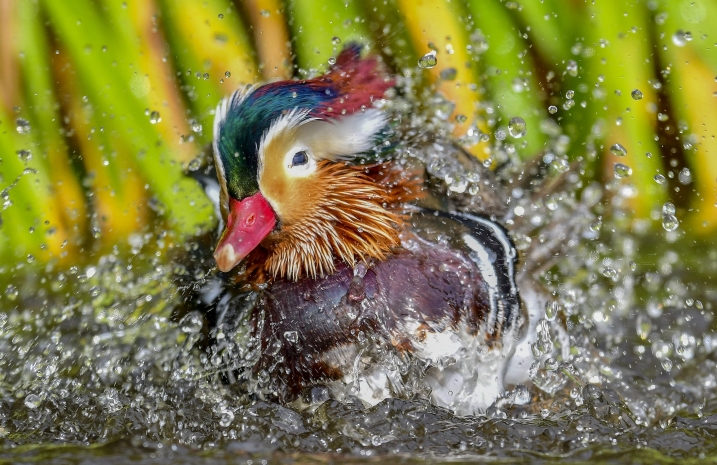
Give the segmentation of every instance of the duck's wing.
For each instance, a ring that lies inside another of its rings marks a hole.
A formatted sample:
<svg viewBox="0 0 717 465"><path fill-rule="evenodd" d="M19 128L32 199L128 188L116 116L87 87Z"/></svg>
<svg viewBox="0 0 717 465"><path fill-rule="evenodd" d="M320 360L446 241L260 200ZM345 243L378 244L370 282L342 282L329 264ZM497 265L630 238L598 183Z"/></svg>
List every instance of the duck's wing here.
<svg viewBox="0 0 717 465"><path fill-rule="evenodd" d="M489 312L486 317L486 330L498 338L519 326L519 320L521 313L521 302L516 277L518 270L518 253L508 232L503 226L484 215L455 211L449 212L420 208L413 211L410 218L413 233L430 242L445 242L452 248L460 251L472 261L480 271L481 279L486 283L489 299Z"/></svg>

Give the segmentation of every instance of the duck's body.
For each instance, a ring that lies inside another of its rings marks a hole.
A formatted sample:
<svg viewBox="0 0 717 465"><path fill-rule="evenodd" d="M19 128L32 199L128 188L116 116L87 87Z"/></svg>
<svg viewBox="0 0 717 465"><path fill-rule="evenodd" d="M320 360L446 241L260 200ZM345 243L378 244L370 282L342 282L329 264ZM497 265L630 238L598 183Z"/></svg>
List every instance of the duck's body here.
<svg viewBox="0 0 717 465"><path fill-rule="evenodd" d="M330 73L311 81L286 81L238 92L219 106L215 124L214 158L220 185L220 207L226 224L214 255L220 270L245 294L235 298L229 293L205 296L215 312L215 333L222 336L216 352L227 350L227 336L241 334L243 361L233 364L234 352L225 352L229 369L249 383L252 392L290 402L316 387L326 387L333 397L357 396L372 404L390 396L429 395L433 402L465 415L485 410L504 390L505 383L527 380L532 337L524 331L540 319L544 302L532 297L526 306L521 300L516 275L517 252L505 229L486 217L457 212L449 213L415 206L426 188L424 172L408 170L397 160L380 156L388 118L371 104L394 84L382 75L374 58L360 59L360 48L352 43L340 55Z"/></svg>
<svg viewBox="0 0 717 465"><path fill-rule="evenodd" d="M503 392L506 367L517 343L524 318L512 274L514 250L502 228L493 228L491 221L479 217L422 212L414 214L419 233L405 233L402 238L402 246L383 260L374 260L351 267L339 261L333 274L300 280L277 279L266 288L258 291L252 304L251 335L248 339L258 345L250 376L259 381L252 389L283 401L293 401L315 386L326 386L333 397L357 396L371 405L390 396L404 396L419 392L428 393L433 402L462 414L469 414L484 410ZM229 304L222 307L229 311L218 316L217 327L230 328L237 317ZM450 234L455 240L428 241L420 236L424 230L428 236L439 230ZM489 255L496 259L492 262L485 260ZM479 245L490 241L491 247Z"/></svg>

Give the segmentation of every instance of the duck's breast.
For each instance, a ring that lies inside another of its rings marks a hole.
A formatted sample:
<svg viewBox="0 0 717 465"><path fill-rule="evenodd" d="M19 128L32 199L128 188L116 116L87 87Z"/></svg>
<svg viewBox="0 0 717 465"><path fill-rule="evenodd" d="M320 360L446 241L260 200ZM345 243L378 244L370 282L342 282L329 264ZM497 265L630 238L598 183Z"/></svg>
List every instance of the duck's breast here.
<svg viewBox="0 0 717 465"><path fill-rule="evenodd" d="M356 370L356 354L369 341L404 356L436 361L443 357L454 357L466 344L464 337L475 338L477 344L490 345L494 336L486 333L484 323L490 311L490 293L477 265L462 252L440 245L396 253L387 260L367 266L360 265L354 269L341 264L332 276L316 279L308 279L298 282L276 281L260 300L262 355L257 369L268 371L275 385L272 390L285 400L290 400L308 386L344 378Z"/></svg>

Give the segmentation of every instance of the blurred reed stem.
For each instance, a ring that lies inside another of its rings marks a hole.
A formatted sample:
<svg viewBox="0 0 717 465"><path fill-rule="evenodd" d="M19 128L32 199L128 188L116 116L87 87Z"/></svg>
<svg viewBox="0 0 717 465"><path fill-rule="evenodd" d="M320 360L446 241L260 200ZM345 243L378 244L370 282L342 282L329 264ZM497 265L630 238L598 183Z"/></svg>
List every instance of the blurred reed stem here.
<svg viewBox="0 0 717 465"><path fill-rule="evenodd" d="M590 43L598 44L588 62L589 69L579 69L577 73L583 72L588 81L598 84L602 90L600 95L593 99L593 111L605 122L601 129L605 134L602 155L603 178L608 180L619 176L620 164L628 166L632 173L629 180L637 189L637 193L629 200L632 213L636 218L649 218L653 210L658 210L667 198L664 189L654 181L654 177L661 172L660 148L654 139L657 120L656 108L657 98L653 88L648 83L654 79L652 59L653 51L645 38L649 35L647 11L641 3L626 3L621 0L606 0L589 6L588 11L592 19L588 33ZM627 150L621 157L622 151L611 149L615 144L619 144ZM590 100L588 96L577 93L576 100ZM623 11L621 15L615 15L615 11ZM636 90L643 96L632 93Z"/></svg>
<svg viewBox="0 0 717 465"><path fill-rule="evenodd" d="M135 72L134 79L148 90L147 97L150 111L158 111L162 120L155 125L163 141L172 152L173 158L185 164L192 160L202 149L188 136L192 133L184 109L184 103L179 89L177 77L168 60L169 52L166 41L158 27L158 11L154 1L131 2L127 4L114 1L104 0L103 5L112 28L121 32L120 38L124 48L129 55L124 57Z"/></svg>
<svg viewBox="0 0 717 465"><path fill-rule="evenodd" d="M11 24L7 16L2 19L9 42L0 49L0 61L10 67L10 71L2 73L2 86L13 93L3 97L3 104L0 108L1 131L0 150L0 190L2 229L10 238L6 255L7 259L29 258L30 263L36 258L43 261L60 254L61 245L66 238L66 225L59 208L63 207L53 196L46 147L38 142L43 139L37 130L43 126L37 121L45 116L22 107L24 103L20 89L21 56L25 61L25 48L32 43L34 29L24 27L22 20L27 20L27 5L16 5L14 10L5 5L1 9L11 14L10 19L20 20ZM46 67L37 70L33 76L33 83L37 83L47 71ZM24 61L21 67L27 69Z"/></svg>
<svg viewBox="0 0 717 465"><path fill-rule="evenodd" d="M8 238L5 259L18 260L27 258L29 254L34 258L47 261L50 257L47 242L51 243L51 249L56 253L59 249L58 236L46 233L52 227L57 228L60 223L49 189L45 173L41 169L39 160L28 159L21 151L32 152L34 146L28 134L21 135L13 132L12 117L3 110L0 114L1 127L0 134L0 153L4 154L0 168L0 178L2 182L2 190L0 190L0 218L2 231ZM19 151L17 147L25 147Z"/></svg>
<svg viewBox="0 0 717 465"><path fill-rule="evenodd" d="M147 78L132 71L136 66L121 65L124 57L133 56L116 36L107 33L110 29L93 4L86 0L78 0L71 9L51 0L42 0L42 4L53 28L64 45L78 74L84 94L95 110L99 124L113 132L127 144L128 150L117 155L133 157L145 181L157 197L165 216L173 230L181 235L196 234L211 217L211 208L196 183L182 175L181 166L167 152L152 125L151 118L144 114L148 104L147 96L149 92ZM88 38L101 45L113 53L105 53L87 43Z"/></svg>
<svg viewBox="0 0 717 465"><path fill-rule="evenodd" d="M68 239L68 245L63 249L67 255L73 255L81 244L88 229L88 219L85 196L77 173L73 170L63 128L61 124L62 117L53 82L56 78L52 68L51 57L47 36L41 24L37 19L39 12L37 5L30 2L19 2L18 7L18 17L22 32L17 38L18 48L21 54L20 67L23 73L23 97L26 109L30 113L31 131L38 142L36 155L45 161L44 169L50 179L53 201L62 217L62 224L50 226L56 230L57 241Z"/></svg>
<svg viewBox="0 0 717 465"><path fill-rule="evenodd" d="M370 34L366 20L360 9L361 2L357 0L286 0L288 22L292 35L292 44L296 53L299 68L298 77L305 78L313 72L324 71L328 66L328 60L332 57L336 56L343 46L339 43L355 40L364 43L369 42Z"/></svg>
<svg viewBox="0 0 717 465"><path fill-rule="evenodd" d="M451 118L457 123L453 134L460 136L466 133L471 124L460 123L461 117L456 121L456 117L460 115L472 123L476 121L478 107L481 97L478 92L479 84L479 74L474 70L475 64L468 52L469 40L464 21L465 11L459 2L450 3L442 1L434 2L426 0L395 0L399 11L408 30L419 59L430 52L434 52L438 64L426 69L437 90L449 101L456 105ZM481 142L468 148L472 154L482 160L490 158L490 148L487 142ZM479 119L478 126L483 133L489 132L487 126Z"/></svg>
<svg viewBox="0 0 717 465"><path fill-rule="evenodd" d="M697 1L684 5L662 0L659 4L665 14L656 18L657 45L667 92L675 120L667 123L682 142L674 147L674 153L669 156L677 162L677 168L672 169L673 173L679 171L679 156L684 157L686 166L690 171L691 183L682 183L678 174L678 182L671 185L672 189L686 190L691 194L684 226L700 234L712 235L717 228L717 140L714 135L717 125L717 106L714 102L717 92L717 53L713 43L713 22L717 15L717 5L712 2ZM710 46L705 46L704 41L710 41Z"/></svg>
<svg viewBox="0 0 717 465"><path fill-rule="evenodd" d="M221 98L240 87L257 82L259 77L256 61L249 36L235 7L229 0L207 0L200 2L189 0L157 0L162 13L160 24L164 29L172 51L175 68L183 83L183 91L186 96L193 115L203 127L199 141L203 144L211 143L213 119L213 111Z"/></svg>
<svg viewBox="0 0 717 465"><path fill-rule="evenodd" d="M535 66L531 56L528 52L529 47L514 24L509 12L499 0L486 0L480 3L468 2L469 10L473 17L473 25L485 36L485 40L490 44L479 56L478 62L481 67L481 74L484 78L489 100L495 104L499 119L498 125L505 127L513 117L520 117L526 122L527 131L521 142L508 136L507 140L521 148L518 152L525 158L530 158L543 149L548 137L540 130L542 120L548 116L544 105L545 95L540 90L538 78L535 73ZM474 49L480 47L483 43L473 43Z"/></svg>
<svg viewBox="0 0 717 465"><path fill-rule="evenodd" d="M212 209L200 188L182 172L211 142L214 110L220 99L240 87L267 79L306 78L325 70L331 60L349 40L359 40L381 54L390 70L416 82L418 99L426 89L438 91L447 101L428 98L424 109L438 119L450 115L457 137L476 127L493 136L515 116L525 119L528 133L522 138L505 138L503 150L514 145L522 158L550 151L588 160L588 175L607 182L615 180L615 162L630 166L632 174L614 186L634 185L636 194L624 208L628 220L637 219L658 228L663 202L675 202L683 230L710 235L717 227L717 138L717 107L712 102L717 91L717 48L711 45L711 19L717 17L717 3L700 0L687 2L602 0L598 2L455 0L151 0L145 1L77 0L70 4L53 0L0 0L0 191L8 207L0 210L0 253L7 262L34 255L38 262L64 256L72 264L97 235L96 251L125 240L129 233L170 226L180 240L212 225ZM488 143L482 142L469 149L482 160L492 156ZM417 61L428 52L435 52L436 66L417 68ZM616 157L609 149L616 142L627 148L626 156ZM17 117L28 120L30 132L15 129ZM653 179L658 174L668 178L662 185ZM643 98L630 97L637 88Z"/></svg>
<svg viewBox="0 0 717 465"><path fill-rule="evenodd" d="M575 35L574 28L580 24L577 8L573 2L563 2L559 0L534 1L522 2L519 7L511 11L519 18L523 26L522 30L528 35L531 46L535 46L541 57L549 67L556 69L561 67L571 58L570 53L571 40ZM473 0L469 2L474 8L479 8L480 3Z"/></svg>
<svg viewBox="0 0 717 465"><path fill-rule="evenodd" d="M381 53L389 66L400 74L415 68L419 56L412 43L410 34L398 10L395 0L367 0L364 5L364 12L370 19L370 29L376 45L376 52Z"/></svg>
<svg viewBox="0 0 717 465"><path fill-rule="evenodd" d="M79 149L86 172L85 183L92 208L92 234L96 239L100 239L101 249L106 250L117 243L126 241L127 236L135 231L141 231L148 223L148 194L143 187L144 183L137 171L131 158L121 156L131 149L112 131L105 131L93 105L83 100L79 82L75 79L76 73L64 49L60 49L60 53L55 62L55 74L58 80L58 89L67 98L64 112L72 122L72 140Z"/></svg>
<svg viewBox="0 0 717 465"><path fill-rule="evenodd" d="M241 3L250 21L250 27L253 33L254 42L258 57L259 66L265 80L279 79L290 79L293 74L291 40L284 12L283 2L279 0L245 0Z"/></svg>

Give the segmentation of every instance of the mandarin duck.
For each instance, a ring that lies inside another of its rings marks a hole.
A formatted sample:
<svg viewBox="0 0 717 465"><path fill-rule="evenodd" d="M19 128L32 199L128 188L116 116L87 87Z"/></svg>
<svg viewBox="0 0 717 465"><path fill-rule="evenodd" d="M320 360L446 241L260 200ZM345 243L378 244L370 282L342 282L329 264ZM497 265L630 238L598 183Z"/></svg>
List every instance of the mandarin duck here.
<svg viewBox="0 0 717 465"><path fill-rule="evenodd" d="M221 293L216 286L202 297L213 313L214 353L223 356L232 381L241 381L255 394L285 402L354 396L372 405L389 396L411 396L421 393L437 405L447 407L462 415L483 411L504 393L506 385L525 381L532 356L528 345L536 339L528 334L542 314L542 301L531 290L529 299L521 299L516 277L517 251L505 227L483 214L438 207L425 200L430 194L430 176L392 151L392 123L378 104L395 84L382 70L376 56L361 57L361 45L346 45L327 74L313 79L282 81L238 90L220 103L215 114L213 155L218 181L218 209L224 222L213 254L222 279ZM241 340L241 348L229 345L228 340Z"/></svg>

